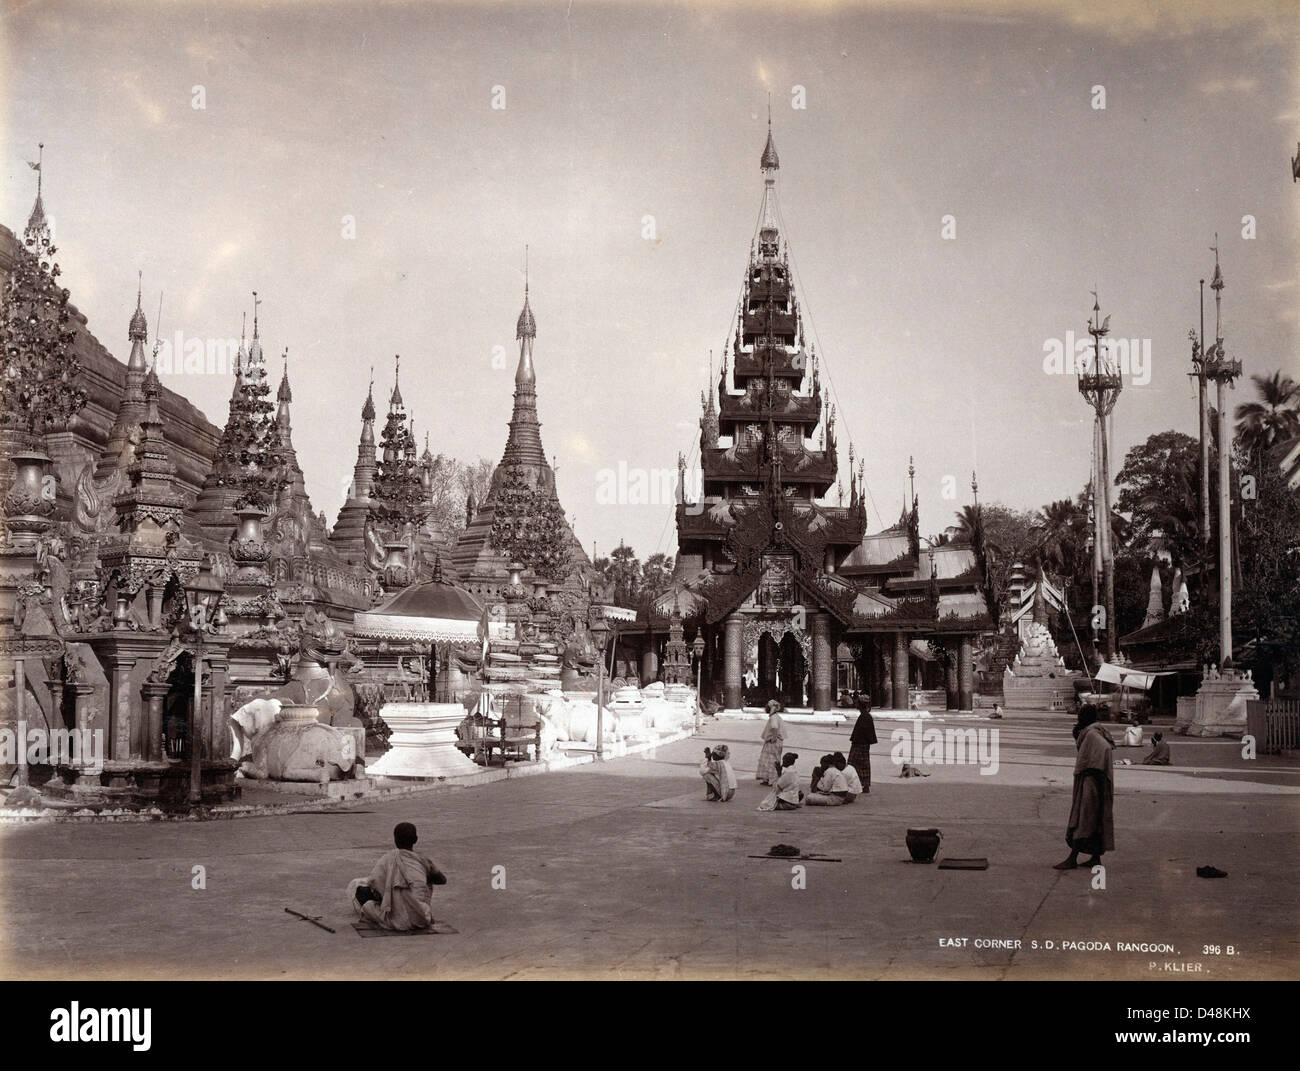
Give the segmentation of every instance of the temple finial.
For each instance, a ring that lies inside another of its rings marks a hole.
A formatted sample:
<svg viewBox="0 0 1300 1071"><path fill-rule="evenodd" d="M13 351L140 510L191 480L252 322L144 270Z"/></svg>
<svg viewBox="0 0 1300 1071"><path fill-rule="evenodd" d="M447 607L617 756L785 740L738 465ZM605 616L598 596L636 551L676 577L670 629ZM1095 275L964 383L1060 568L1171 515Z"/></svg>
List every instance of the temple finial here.
<svg viewBox="0 0 1300 1071"><path fill-rule="evenodd" d="M399 386L400 374L400 355L395 355L394 387L390 399L390 407L394 408L403 406L403 401Z"/></svg>
<svg viewBox="0 0 1300 1071"><path fill-rule="evenodd" d="M528 275L526 264L525 293L525 301L517 322L516 340L533 340L536 336L536 326L535 319L530 306Z"/></svg>
<svg viewBox="0 0 1300 1071"><path fill-rule="evenodd" d="M147 322L142 309L142 271L138 271L137 306L129 322L128 341L134 342L138 341L143 342L147 339ZM134 360L135 355L133 347L132 356Z"/></svg>
<svg viewBox="0 0 1300 1071"><path fill-rule="evenodd" d="M254 303L254 340L259 340L259 329L258 308L261 302L256 291L252 292Z"/></svg>
<svg viewBox="0 0 1300 1071"><path fill-rule="evenodd" d="M43 235L48 241L48 222L45 216L42 198L43 160L43 142L38 144L38 162L28 161L30 167L37 172L38 184L36 196L27 224L26 230L33 236L33 242Z"/></svg>

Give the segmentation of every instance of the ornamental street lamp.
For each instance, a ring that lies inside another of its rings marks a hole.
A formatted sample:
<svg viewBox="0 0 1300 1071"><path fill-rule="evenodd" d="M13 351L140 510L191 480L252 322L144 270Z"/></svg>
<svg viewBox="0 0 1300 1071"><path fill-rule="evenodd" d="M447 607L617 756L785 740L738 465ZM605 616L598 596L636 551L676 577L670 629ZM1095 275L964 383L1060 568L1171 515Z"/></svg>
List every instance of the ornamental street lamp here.
<svg viewBox="0 0 1300 1071"><path fill-rule="evenodd" d="M221 619L220 602L225 591L206 568L200 570L185 588L189 601L189 629L194 635L195 648L194 659L194 691L190 730L190 747L191 771L189 801L191 807L200 806L202 798L201 788L202 730L201 721L202 679L205 635L218 629Z"/></svg>
<svg viewBox="0 0 1300 1071"><path fill-rule="evenodd" d="M702 725L701 685L703 656L705 651L706 645L702 635L702 624L692 644L692 651L696 660L697 691L696 702L696 731L698 732Z"/></svg>
<svg viewBox="0 0 1300 1071"><path fill-rule="evenodd" d="M589 627L598 650L597 729L596 758L601 758L603 754L603 708L604 694L603 687L604 665L604 656L610 632L610 627L602 611L597 607L594 622Z"/></svg>

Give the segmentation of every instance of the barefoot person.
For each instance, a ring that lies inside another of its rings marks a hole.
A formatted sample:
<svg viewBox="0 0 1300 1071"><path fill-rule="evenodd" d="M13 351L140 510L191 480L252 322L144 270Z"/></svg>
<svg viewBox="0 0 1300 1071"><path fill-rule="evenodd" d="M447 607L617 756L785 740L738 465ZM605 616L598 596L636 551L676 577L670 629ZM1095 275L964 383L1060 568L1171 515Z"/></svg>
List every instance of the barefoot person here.
<svg viewBox="0 0 1300 1071"><path fill-rule="evenodd" d="M399 931L426 929L433 924L431 909L431 886L446 884L447 879L429 859L413 850L418 838L415 825L403 821L394 828L395 849L380 857L368 879L355 879L349 884L348 897L354 911L360 916L385 929Z"/></svg>
<svg viewBox="0 0 1300 1071"><path fill-rule="evenodd" d="M858 700L859 714L850 736L850 749L847 759L848 764L854 769L861 781L863 793L869 793L871 781L870 747L877 742L876 728L871 713L871 699L869 694L863 693Z"/></svg>
<svg viewBox="0 0 1300 1071"><path fill-rule="evenodd" d="M706 784L706 801L728 802L734 797L737 785L736 777L729 761L729 749L725 744L713 749L704 748L705 757L700 767L700 773Z"/></svg>
<svg viewBox="0 0 1300 1071"><path fill-rule="evenodd" d="M1113 740L1097 720L1097 709L1089 704L1081 708L1078 723L1074 728L1077 751L1072 802L1065 838L1071 850L1069 857L1054 866L1061 871L1078 867L1078 855L1086 852L1090 856L1083 864L1089 867L1099 864L1102 853L1114 849L1113 834L1113 775L1112 762Z"/></svg>
<svg viewBox="0 0 1300 1071"><path fill-rule="evenodd" d="M798 758L797 753L786 753L781 760L781 772L768 796L759 804L758 811L795 810L802 806L805 794L798 788L798 777L794 768Z"/></svg>
<svg viewBox="0 0 1300 1071"><path fill-rule="evenodd" d="M761 784L771 784L774 778L778 777L782 768L781 764L783 745L785 737L784 721L779 715L782 708L780 701L773 699L766 704L766 710L769 716L762 735L763 744L759 754L755 777Z"/></svg>

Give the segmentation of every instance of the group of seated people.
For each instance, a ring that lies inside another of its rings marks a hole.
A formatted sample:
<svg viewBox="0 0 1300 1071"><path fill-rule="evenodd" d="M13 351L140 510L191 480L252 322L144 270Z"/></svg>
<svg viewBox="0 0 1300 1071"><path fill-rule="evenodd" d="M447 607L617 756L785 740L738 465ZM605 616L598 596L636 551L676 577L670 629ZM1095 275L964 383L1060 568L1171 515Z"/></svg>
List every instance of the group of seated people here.
<svg viewBox="0 0 1300 1071"><path fill-rule="evenodd" d="M782 755L781 770L773 786L773 791L759 804L759 810L792 810L804 805L813 806L838 806L852 803L863 791L863 785L858 773L841 752L823 755L812 775L807 794L799 788L799 780L794 768L798 758L797 753L789 752Z"/></svg>

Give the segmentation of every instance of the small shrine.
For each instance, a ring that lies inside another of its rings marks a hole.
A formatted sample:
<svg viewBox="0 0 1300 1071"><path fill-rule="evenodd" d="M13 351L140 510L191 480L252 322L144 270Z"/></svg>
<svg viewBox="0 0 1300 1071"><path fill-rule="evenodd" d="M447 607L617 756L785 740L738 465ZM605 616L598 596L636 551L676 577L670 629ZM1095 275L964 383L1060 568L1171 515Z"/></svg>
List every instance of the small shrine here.
<svg viewBox="0 0 1300 1071"><path fill-rule="evenodd" d="M1005 707L1009 710L1068 710L1072 707L1075 691L1073 682L1082 676L1078 671L1068 668L1058 650L1047 624L1046 604L1040 586L1035 595L1032 621L1025 627L1019 652L1003 672L1003 692Z"/></svg>

